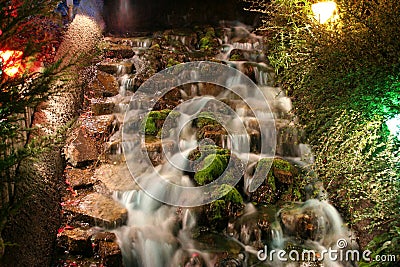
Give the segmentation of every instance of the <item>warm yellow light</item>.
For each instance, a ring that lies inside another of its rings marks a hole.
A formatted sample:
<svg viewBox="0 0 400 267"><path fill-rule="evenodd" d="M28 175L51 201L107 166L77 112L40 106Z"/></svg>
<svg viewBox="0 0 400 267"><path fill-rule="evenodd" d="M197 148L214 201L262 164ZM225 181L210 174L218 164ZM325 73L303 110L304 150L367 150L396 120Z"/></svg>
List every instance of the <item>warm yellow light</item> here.
<svg viewBox="0 0 400 267"><path fill-rule="evenodd" d="M332 18L334 14L337 9L337 4L333 1L326 1L324 2L319 2L312 5L311 8L315 18L322 24L326 23L328 20Z"/></svg>
<svg viewBox="0 0 400 267"><path fill-rule="evenodd" d="M22 58L23 52L21 51L13 50L9 50L1 51L0 49L0 58L3 63L3 70L6 75L10 77L14 77L17 73L21 71L22 63Z"/></svg>

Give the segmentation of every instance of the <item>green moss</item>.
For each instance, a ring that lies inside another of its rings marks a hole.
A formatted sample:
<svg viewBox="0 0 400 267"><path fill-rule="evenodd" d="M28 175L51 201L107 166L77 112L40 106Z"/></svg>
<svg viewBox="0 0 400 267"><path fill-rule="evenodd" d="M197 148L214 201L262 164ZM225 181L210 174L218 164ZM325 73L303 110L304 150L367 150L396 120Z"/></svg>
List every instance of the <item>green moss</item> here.
<svg viewBox="0 0 400 267"><path fill-rule="evenodd" d="M180 62L172 58L169 58L167 62L167 66L166 67L168 68L173 66L176 65L180 64Z"/></svg>
<svg viewBox="0 0 400 267"><path fill-rule="evenodd" d="M242 56L238 54L235 54L231 56L230 59L232 61L238 61L242 60L243 57Z"/></svg>
<svg viewBox="0 0 400 267"><path fill-rule="evenodd" d="M157 135L158 130L157 129L154 119L150 117L147 117L145 120L145 127L144 131L146 135Z"/></svg>
<svg viewBox="0 0 400 267"><path fill-rule="evenodd" d="M243 199L241 195L236 188L226 184L222 184L220 188L220 192L224 193L224 195L223 199L226 201L228 201L234 204L243 204Z"/></svg>
<svg viewBox="0 0 400 267"><path fill-rule="evenodd" d="M211 223L211 228L225 227L227 222L227 218L235 215L243 206L243 199L237 189L227 184L222 184L219 189L219 193L226 194L220 199L216 200L209 204L209 210L207 215L208 219Z"/></svg>
<svg viewBox="0 0 400 267"><path fill-rule="evenodd" d="M214 222L218 220L223 218L225 216L223 216L226 204L225 205L225 200L219 199L221 200L216 200L210 204L210 213L209 215L211 222Z"/></svg>
<svg viewBox="0 0 400 267"><path fill-rule="evenodd" d="M293 167L292 166L288 161L281 159L274 159L272 166L274 168L278 170L287 171L293 171Z"/></svg>
<svg viewBox="0 0 400 267"><path fill-rule="evenodd" d="M196 126L200 129L207 125L220 125L220 124L216 119L215 115L211 112L203 112L199 113L198 117L196 120Z"/></svg>
<svg viewBox="0 0 400 267"><path fill-rule="evenodd" d="M275 178L272 173L271 171L270 171L267 176L267 183L273 191L274 192L276 192L276 187Z"/></svg>
<svg viewBox="0 0 400 267"><path fill-rule="evenodd" d="M200 50L209 50L215 46L215 32L213 28L207 28L206 31L206 33L200 38L199 45Z"/></svg>
<svg viewBox="0 0 400 267"><path fill-rule="evenodd" d="M171 111L172 110L166 109L158 111L150 111L144 119L144 123L142 127L142 129L146 135L152 135L154 136L159 134L162 127L164 121L168 116Z"/></svg>
<svg viewBox="0 0 400 267"><path fill-rule="evenodd" d="M160 49L160 45L156 43L156 44L153 45L149 48L152 49L156 50Z"/></svg>
<svg viewBox="0 0 400 267"><path fill-rule="evenodd" d="M226 155L214 154L210 154L204 158L203 163L202 161L203 166L207 166L196 172L194 178L197 184L202 186L213 181L217 178L223 173L226 168L229 161L229 157Z"/></svg>

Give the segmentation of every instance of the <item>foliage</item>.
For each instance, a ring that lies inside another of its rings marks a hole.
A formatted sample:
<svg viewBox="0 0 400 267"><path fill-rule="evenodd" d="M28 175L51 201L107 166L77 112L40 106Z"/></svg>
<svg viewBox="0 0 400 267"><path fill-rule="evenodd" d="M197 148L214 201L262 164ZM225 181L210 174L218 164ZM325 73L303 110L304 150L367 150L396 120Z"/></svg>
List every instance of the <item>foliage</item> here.
<svg viewBox="0 0 400 267"><path fill-rule="evenodd" d="M351 225L361 220L371 221L371 228L380 227L390 231L391 235L385 235L388 241L400 235L392 230L398 225L400 211L398 203L399 181L399 141L390 135L384 122L400 113L400 33L398 29L400 22L400 6L397 0L376 1L372 0L355 1L337 0L339 19L320 25L313 16L311 9L312 0L275 0L264 2L245 0L249 4L249 9L263 14L263 24L259 31L264 33L268 42L270 63L276 70L281 86L294 100L294 111L304 129L315 154L316 161L313 167L322 179L330 194L331 202L336 203ZM394 243L379 242L388 246L381 252L396 248Z"/></svg>
<svg viewBox="0 0 400 267"><path fill-rule="evenodd" d="M39 136L44 134L33 134L30 125L29 111L33 112L37 105L47 99L59 89L54 82L65 78L62 74L69 66L60 67L60 62L52 63L54 55L50 53L55 49L59 39L61 28L57 23L57 17L53 11L59 1L51 0L41 0L37 1L27 0L16 0L10 1L0 0L0 51L17 50L23 52L21 59L21 67L13 78L5 72L0 72L0 195L1 199L0 222L0 232L2 231L9 215L15 212L19 204L13 200L13 190L14 184L19 182L23 178L18 176L18 167L22 160L37 155L55 144L55 136ZM2 62L3 70L14 65L15 58L11 58Z"/></svg>

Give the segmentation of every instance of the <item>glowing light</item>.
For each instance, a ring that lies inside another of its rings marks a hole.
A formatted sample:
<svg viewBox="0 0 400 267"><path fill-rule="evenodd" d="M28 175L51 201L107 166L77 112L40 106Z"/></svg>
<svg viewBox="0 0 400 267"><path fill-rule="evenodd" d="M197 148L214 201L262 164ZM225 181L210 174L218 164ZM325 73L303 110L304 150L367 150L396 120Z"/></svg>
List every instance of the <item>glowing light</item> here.
<svg viewBox="0 0 400 267"><path fill-rule="evenodd" d="M12 50L3 50L5 51L0 50L0 60L2 61L3 65L3 70L6 75L10 77L14 77L18 72L22 71L22 57L23 53L22 51Z"/></svg>
<svg viewBox="0 0 400 267"><path fill-rule="evenodd" d="M314 15L315 19L319 21L319 23L323 24L325 23L334 16L335 11L337 10L337 6L335 2L333 1L327 1L325 2L320 2L313 4L312 4L311 8Z"/></svg>
<svg viewBox="0 0 400 267"><path fill-rule="evenodd" d="M398 115L397 115L391 119L390 118L387 122L386 120L386 124L391 134L395 136L399 139L400 139L400 114Z"/></svg>

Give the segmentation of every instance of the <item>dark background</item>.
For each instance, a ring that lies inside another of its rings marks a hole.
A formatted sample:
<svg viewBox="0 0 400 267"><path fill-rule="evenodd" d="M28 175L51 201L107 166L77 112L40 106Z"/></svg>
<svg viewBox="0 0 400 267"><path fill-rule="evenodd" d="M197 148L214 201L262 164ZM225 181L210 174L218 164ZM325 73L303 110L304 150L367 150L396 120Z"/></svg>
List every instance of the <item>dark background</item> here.
<svg viewBox="0 0 400 267"><path fill-rule="evenodd" d="M173 1L169 0L104 0L104 17L107 27L106 31L113 33L122 33L138 31L145 31L170 28L183 27L189 27L198 24L202 25L206 24L215 25L221 20L237 20L249 25L254 25L256 21L256 16L249 12L243 10L244 5L241 1L235 0L177 0Z"/></svg>

